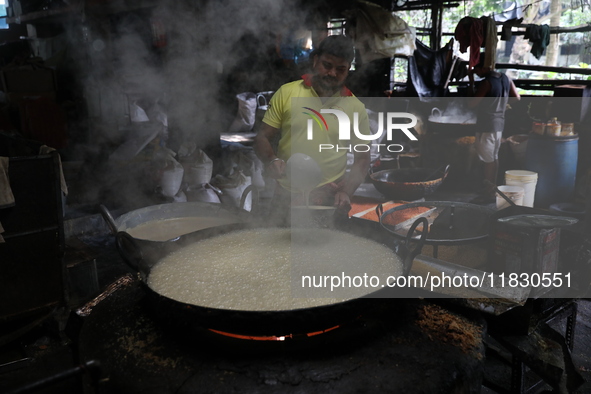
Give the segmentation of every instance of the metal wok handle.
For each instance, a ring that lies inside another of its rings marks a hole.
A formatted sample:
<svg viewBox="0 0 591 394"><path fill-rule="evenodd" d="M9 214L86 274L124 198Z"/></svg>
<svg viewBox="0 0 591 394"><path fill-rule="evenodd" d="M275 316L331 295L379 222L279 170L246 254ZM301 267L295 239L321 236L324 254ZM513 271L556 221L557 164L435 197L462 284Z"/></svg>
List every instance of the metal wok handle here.
<svg viewBox="0 0 591 394"><path fill-rule="evenodd" d="M377 205L375 211L377 215L378 219L379 218L382 216L383 212L383 204L381 203Z"/></svg>
<svg viewBox="0 0 591 394"><path fill-rule="evenodd" d="M256 95L257 107L261 107L267 105L267 100L264 94L260 93L259 93ZM261 102L261 98L262 100L262 105Z"/></svg>
<svg viewBox="0 0 591 394"><path fill-rule="evenodd" d="M137 271L139 271L141 262L143 261L143 256L141 250L139 246L132 236L127 233L123 231L119 231L116 235L116 241L117 247L124 259L127 264L132 268Z"/></svg>
<svg viewBox="0 0 591 394"><path fill-rule="evenodd" d="M443 179L445 179L448 175L450 167L449 163L445 168L443 174Z"/></svg>
<svg viewBox="0 0 591 394"><path fill-rule="evenodd" d="M249 193L252 193L251 206L251 212L255 210L258 206L258 198L259 200L258 190L251 184L245 188L241 196L240 205L239 204L240 209L244 210L245 208L246 199L247 199Z"/></svg>
<svg viewBox="0 0 591 394"><path fill-rule="evenodd" d="M404 273L406 276L409 272L412 265L413 261L421 252L426 240L429 228L429 221L424 217L419 218L413 223L408 232L405 239L406 255L403 264ZM410 245L412 241L412 237L416 229L421 223L423 226L423 231L419 239L417 244L414 249L410 250Z"/></svg>
<svg viewBox="0 0 591 394"><path fill-rule="evenodd" d="M101 204L99 207L101 213L103 217L109 228L114 235L116 235L118 231L117 226L113 217L107 207Z"/></svg>

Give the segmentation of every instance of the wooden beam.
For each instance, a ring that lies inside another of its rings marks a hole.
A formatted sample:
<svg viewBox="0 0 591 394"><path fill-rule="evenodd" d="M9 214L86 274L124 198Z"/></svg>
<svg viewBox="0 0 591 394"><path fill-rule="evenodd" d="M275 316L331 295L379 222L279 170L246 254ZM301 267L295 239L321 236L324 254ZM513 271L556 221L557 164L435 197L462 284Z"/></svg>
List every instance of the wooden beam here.
<svg viewBox="0 0 591 394"><path fill-rule="evenodd" d="M587 75L591 75L591 68L579 68L561 67L557 67L538 65L515 64L509 63L496 63L496 69L509 69L526 70L546 72L568 73L573 74Z"/></svg>
<svg viewBox="0 0 591 394"><path fill-rule="evenodd" d="M587 32L591 31L591 22L590 24L580 25L572 27L550 27L550 34L570 33L583 32ZM524 35L526 30L521 30L519 31L512 31L512 35L515 36ZM442 35L445 36L452 36L455 34L452 32L443 32ZM517 25L513 27L519 27L526 28L528 25ZM502 25L502 22L496 22L496 25ZM500 36L502 33L500 31L496 34Z"/></svg>
<svg viewBox="0 0 591 394"><path fill-rule="evenodd" d="M591 86L591 80L537 80L515 79L513 81L518 88L529 90L544 90L553 91L556 86L565 85L582 85ZM467 87L469 82L462 81L453 81L449 85L460 87Z"/></svg>
<svg viewBox="0 0 591 394"><path fill-rule="evenodd" d="M431 24L430 41L430 45L431 49L438 50L440 45L440 40L437 40L441 33L440 30L438 33L439 19L439 9L436 3L433 3L431 7L431 20L432 26Z"/></svg>

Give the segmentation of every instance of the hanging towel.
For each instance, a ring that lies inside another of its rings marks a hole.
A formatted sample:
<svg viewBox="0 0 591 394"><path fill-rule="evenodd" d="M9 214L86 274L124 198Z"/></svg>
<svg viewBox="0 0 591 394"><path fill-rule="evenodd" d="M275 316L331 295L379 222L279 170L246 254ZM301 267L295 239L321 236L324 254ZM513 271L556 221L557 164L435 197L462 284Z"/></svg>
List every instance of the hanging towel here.
<svg viewBox="0 0 591 394"><path fill-rule="evenodd" d="M492 71L495 67L496 63L496 55L498 39L497 36L497 28L494 19L490 17L481 17L484 27L485 37L484 41L485 53L484 67L489 67Z"/></svg>
<svg viewBox="0 0 591 394"><path fill-rule="evenodd" d="M528 24L526 28L526 31L524 35L524 38L529 40L532 42L540 40L541 36L541 27L540 25Z"/></svg>
<svg viewBox="0 0 591 394"><path fill-rule="evenodd" d="M531 53L538 60L543 54L550 41L550 30L549 25L545 24L540 26L538 25L529 25L526 30L524 38L529 39L532 44Z"/></svg>

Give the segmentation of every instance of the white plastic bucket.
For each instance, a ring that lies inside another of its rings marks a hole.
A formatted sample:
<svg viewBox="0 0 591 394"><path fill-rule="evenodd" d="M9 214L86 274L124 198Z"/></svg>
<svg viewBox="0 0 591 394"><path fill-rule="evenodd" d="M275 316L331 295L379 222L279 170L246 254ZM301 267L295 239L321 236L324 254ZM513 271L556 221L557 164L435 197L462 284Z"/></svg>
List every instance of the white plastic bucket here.
<svg viewBox="0 0 591 394"><path fill-rule="evenodd" d="M538 174L535 172L523 170L509 170L505 172L505 181L506 185L517 186L521 186L524 190L523 206L529 207L533 207L536 187L538 178Z"/></svg>
<svg viewBox="0 0 591 394"><path fill-rule="evenodd" d="M520 186L516 186L502 185L503 186L498 186L498 190L503 193L507 197L517 205L522 206L524 201L524 188ZM510 206L510 203L507 201L496 192L496 205L498 210L506 208Z"/></svg>

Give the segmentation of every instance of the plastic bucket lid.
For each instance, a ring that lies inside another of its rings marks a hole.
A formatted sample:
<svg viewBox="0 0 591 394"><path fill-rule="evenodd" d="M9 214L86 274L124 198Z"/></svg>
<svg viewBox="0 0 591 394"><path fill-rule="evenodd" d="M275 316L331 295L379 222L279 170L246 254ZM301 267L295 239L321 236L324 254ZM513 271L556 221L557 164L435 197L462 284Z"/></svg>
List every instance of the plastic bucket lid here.
<svg viewBox="0 0 591 394"><path fill-rule="evenodd" d="M505 173L505 180L512 180L519 181L525 183L533 182L537 181L538 175L536 172L529 171L523 170L507 170Z"/></svg>

